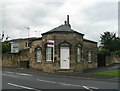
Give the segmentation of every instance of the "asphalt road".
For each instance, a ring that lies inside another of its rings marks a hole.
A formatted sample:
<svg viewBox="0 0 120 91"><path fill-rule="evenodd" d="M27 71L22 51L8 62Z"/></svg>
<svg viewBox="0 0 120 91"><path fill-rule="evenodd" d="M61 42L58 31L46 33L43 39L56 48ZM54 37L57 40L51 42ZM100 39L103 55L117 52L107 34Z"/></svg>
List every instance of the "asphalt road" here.
<svg viewBox="0 0 120 91"><path fill-rule="evenodd" d="M39 91L45 91L47 89L53 89L51 90L56 89L61 89L62 91L66 89L72 90L73 88L73 91L77 90L80 91L84 90L85 91L96 91L100 89L104 89L104 91L107 91L105 90L109 89L109 91L118 91L120 90L116 90L114 89L118 89L119 86L118 82L114 82L94 79L81 78L77 78L73 77L75 78L64 76L58 76L40 73L38 72L40 71L30 71L30 69L28 73L28 71L24 71L24 69L15 70L13 69L4 69L2 72L2 89L15 89L15 91L17 91L17 89L23 89L22 91L28 90Z"/></svg>

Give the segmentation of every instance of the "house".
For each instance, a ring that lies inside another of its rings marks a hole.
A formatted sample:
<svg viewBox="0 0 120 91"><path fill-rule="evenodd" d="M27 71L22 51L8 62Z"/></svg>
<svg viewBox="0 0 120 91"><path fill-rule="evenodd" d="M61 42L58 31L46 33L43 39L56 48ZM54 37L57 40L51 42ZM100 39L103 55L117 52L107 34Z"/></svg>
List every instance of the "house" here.
<svg viewBox="0 0 120 91"><path fill-rule="evenodd" d="M70 24L69 21L69 14L67 17L67 21L65 21L65 23L51 30L44 33L42 33L42 37L38 38L36 38L30 43L30 47L26 49L26 51L24 50L17 54L18 55L17 62L18 67L20 67L20 66L24 60L26 60L30 63L28 63L29 68L36 69L46 72L50 72L65 71L70 72L79 71L81 72L85 70L86 69L93 68L97 67L97 42L91 40L85 39L84 38L84 34L78 32L72 29ZM27 55L26 56L26 57L23 56ZM26 43L25 41L24 44ZM20 44L21 46L21 43Z"/></svg>
<svg viewBox="0 0 120 91"><path fill-rule="evenodd" d="M16 53L15 51L14 53L12 52L2 53L2 67L20 67L20 62L21 60L24 61L28 60L29 54L29 49L31 45L31 42L35 39L37 38L18 38L20 39L15 39L4 41L6 42L10 42L12 47L12 43L13 44L18 44L19 46L18 50L19 49L18 51L20 51ZM10 48L12 49L14 48Z"/></svg>
<svg viewBox="0 0 120 91"><path fill-rule="evenodd" d="M84 71L85 69L97 67L97 42L96 42L82 38L84 37L84 34L78 32L72 29L70 24L69 23L69 16L67 16L67 21L65 21L65 24L63 24L47 32L43 33L41 38L39 39L34 40L30 49L30 54L29 67L32 68L42 70L48 72L54 72L62 70L67 71Z"/></svg>

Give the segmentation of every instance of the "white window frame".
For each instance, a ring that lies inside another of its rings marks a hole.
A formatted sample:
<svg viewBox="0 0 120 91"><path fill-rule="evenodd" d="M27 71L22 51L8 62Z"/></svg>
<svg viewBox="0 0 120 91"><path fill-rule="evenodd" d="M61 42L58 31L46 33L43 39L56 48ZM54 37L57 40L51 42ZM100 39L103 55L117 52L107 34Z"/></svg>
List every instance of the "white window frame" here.
<svg viewBox="0 0 120 91"><path fill-rule="evenodd" d="M80 43L77 47L77 62L81 62L82 60L82 47Z"/></svg>
<svg viewBox="0 0 120 91"><path fill-rule="evenodd" d="M46 60L47 62L51 62L53 59L53 47L46 47ZM51 50L48 50L49 49ZM48 56L49 56L49 57L48 58Z"/></svg>
<svg viewBox="0 0 120 91"><path fill-rule="evenodd" d="M42 49L38 48L36 50L36 62L38 63L42 62L42 55L41 50ZM39 55L39 59L38 61L38 57ZM41 54L38 54L39 53Z"/></svg>
<svg viewBox="0 0 120 91"><path fill-rule="evenodd" d="M88 51L88 62L91 63L92 61L92 50L90 48Z"/></svg>

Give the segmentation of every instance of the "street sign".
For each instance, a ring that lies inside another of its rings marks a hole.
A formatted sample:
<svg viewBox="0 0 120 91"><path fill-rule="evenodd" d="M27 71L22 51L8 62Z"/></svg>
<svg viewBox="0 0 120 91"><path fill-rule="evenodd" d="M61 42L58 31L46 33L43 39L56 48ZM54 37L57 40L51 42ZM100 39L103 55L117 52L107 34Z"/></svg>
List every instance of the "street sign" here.
<svg viewBox="0 0 120 91"><path fill-rule="evenodd" d="M54 47L54 40L48 40L47 42L47 46L50 47Z"/></svg>

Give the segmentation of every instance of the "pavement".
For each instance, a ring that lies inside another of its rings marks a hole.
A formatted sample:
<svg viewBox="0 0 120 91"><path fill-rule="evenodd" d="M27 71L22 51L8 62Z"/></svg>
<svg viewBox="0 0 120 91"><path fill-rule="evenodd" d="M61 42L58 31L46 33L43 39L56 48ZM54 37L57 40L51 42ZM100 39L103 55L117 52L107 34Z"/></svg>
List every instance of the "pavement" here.
<svg viewBox="0 0 120 91"><path fill-rule="evenodd" d="M119 79L119 77L107 76L99 76L91 75L92 72L99 71L107 71L115 69L120 69L120 64L112 64L112 65L105 67L101 67L88 69L81 73L82 72L60 72L50 73L42 72L37 70L31 69L27 69L23 68L25 69L17 68L18 69L12 68L13 69L15 72L15 70L19 70L19 71L28 73L33 72L37 73L38 75L41 74L46 75L57 76L68 77L75 78L90 79L103 80L115 82L120 82L118 79ZM12 69L10 68L6 68L8 69L5 68L5 70L9 69ZM2 69L4 70L4 68Z"/></svg>

